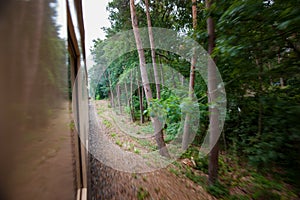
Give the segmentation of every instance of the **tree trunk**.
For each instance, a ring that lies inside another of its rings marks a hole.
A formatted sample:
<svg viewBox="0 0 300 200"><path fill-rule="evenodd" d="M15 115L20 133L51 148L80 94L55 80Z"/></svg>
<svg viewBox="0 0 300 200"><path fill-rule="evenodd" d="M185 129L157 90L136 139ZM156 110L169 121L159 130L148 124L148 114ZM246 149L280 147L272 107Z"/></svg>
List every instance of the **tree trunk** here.
<svg viewBox="0 0 300 200"><path fill-rule="evenodd" d="M139 100L140 114L140 124L143 124L144 122L144 118L143 111L144 113L143 98L143 94L142 87L140 87L138 77L139 76L137 71L136 76L137 77L136 80L137 84L138 88L137 88Z"/></svg>
<svg viewBox="0 0 300 200"><path fill-rule="evenodd" d="M120 114L122 114L121 103L121 96L120 92L121 94L120 90L120 86L118 82L117 87L117 98L119 110Z"/></svg>
<svg viewBox="0 0 300 200"><path fill-rule="evenodd" d="M131 117L131 121L134 122L135 120L134 109L133 94L133 78L132 69L130 72L130 100L129 104Z"/></svg>
<svg viewBox="0 0 300 200"><path fill-rule="evenodd" d="M109 87L111 99L111 105L113 109L115 107L114 102L114 96L112 88L111 78L109 72L108 73Z"/></svg>
<svg viewBox="0 0 300 200"><path fill-rule="evenodd" d="M191 142L190 135L190 124L191 118L190 113L186 113L183 131L182 142L182 149L185 150L188 148L188 144ZM193 49L193 54L191 62L190 73L189 89L189 93L188 95L189 99L192 99L194 95L194 87L195 73L196 57L195 52ZM196 31L197 25L197 13L196 0L192 0L192 11L193 23L193 27L194 31Z"/></svg>
<svg viewBox="0 0 300 200"><path fill-rule="evenodd" d="M150 86L146 68L146 65L144 52L140 35L138 28L138 23L135 9L134 0L130 0L130 9L132 24L134 34L137 48L139 57L140 68L143 87L144 87L145 94L147 101L148 105L150 105L150 101L153 99L152 92ZM164 141L161 129L162 129L162 124L157 117L151 117L151 120L153 125L155 137L156 142L158 146L159 152L162 156L169 157L170 157Z"/></svg>
<svg viewBox="0 0 300 200"><path fill-rule="evenodd" d="M218 178L218 165L219 147L217 142L213 146L215 140L218 136L219 126L219 113L218 108L216 106L208 108L210 113L209 118L210 125L209 126L209 132L210 148L211 150L209 154L209 176L208 180L210 185L215 184ZM216 67L212 59L208 59L208 98L210 104L214 104L216 102L217 98L217 71ZM214 21L210 15L207 20L207 27L209 40L208 47L208 52L210 56L214 50L215 44L215 34ZM211 8L212 0L206 0L206 7L208 10Z"/></svg>
<svg viewBox="0 0 300 200"><path fill-rule="evenodd" d="M158 73L156 61L155 48L153 35L151 21L149 10L149 4L148 0L145 0L146 11L147 19L148 29L150 42L151 52L152 62L153 66L154 76L156 87L157 99L160 99L160 84L159 75Z"/></svg>
<svg viewBox="0 0 300 200"><path fill-rule="evenodd" d="M159 61L160 59L160 66L161 78L161 82L164 87L164 74L163 67L162 60L160 57Z"/></svg>

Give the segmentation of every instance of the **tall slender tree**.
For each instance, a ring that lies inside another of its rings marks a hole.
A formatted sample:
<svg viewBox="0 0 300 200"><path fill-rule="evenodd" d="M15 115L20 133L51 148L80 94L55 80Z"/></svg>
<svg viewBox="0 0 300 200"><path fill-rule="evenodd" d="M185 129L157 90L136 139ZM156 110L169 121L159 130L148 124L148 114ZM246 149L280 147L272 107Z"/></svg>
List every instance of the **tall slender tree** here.
<svg viewBox="0 0 300 200"><path fill-rule="evenodd" d="M149 9L149 4L148 0L145 0L146 11L147 21L149 36L151 51L152 62L154 74L155 81L156 87L157 99L160 99L160 82L159 75L156 62L155 48L154 41L153 33L152 28L151 19Z"/></svg>
<svg viewBox="0 0 300 200"><path fill-rule="evenodd" d="M130 0L130 9L132 24L135 39L138 53L139 57L140 68L143 87L144 88L146 99L149 106L150 102L153 98L152 93L149 82L146 66L145 55L143 47L141 38L138 27L138 21L136 13L135 8L134 0ZM158 146L159 152L162 156L169 157L171 157L170 156L166 147L163 136L162 131L162 124L159 120L158 117L151 117L151 121L153 125L154 129L155 139Z"/></svg>
<svg viewBox="0 0 300 200"><path fill-rule="evenodd" d="M212 185L216 183L218 176L218 163L219 149L218 142L214 143L214 142L218 136L219 126L219 114L217 106L210 106L209 111L210 115L209 116L209 122L210 122L209 126L210 148L211 150L209 154L209 184ZM210 105L215 104L217 99L217 70L213 60L209 58L208 61L208 98ZM210 15L207 19L208 42L208 51L209 55L212 55L215 45L215 28L213 19ZM212 0L206 0L206 7L209 11L213 2Z"/></svg>
<svg viewBox="0 0 300 200"><path fill-rule="evenodd" d="M182 145L182 149L186 150L190 141L190 129L191 115L188 113L186 113L184 127L183 132ZM190 71L189 91L188 97L190 98L188 99L192 99L194 95L194 89L195 77L195 73L196 57L195 52L193 49L193 54L191 62ZM197 26L197 13L196 0L192 0L192 9L193 27L195 33Z"/></svg>

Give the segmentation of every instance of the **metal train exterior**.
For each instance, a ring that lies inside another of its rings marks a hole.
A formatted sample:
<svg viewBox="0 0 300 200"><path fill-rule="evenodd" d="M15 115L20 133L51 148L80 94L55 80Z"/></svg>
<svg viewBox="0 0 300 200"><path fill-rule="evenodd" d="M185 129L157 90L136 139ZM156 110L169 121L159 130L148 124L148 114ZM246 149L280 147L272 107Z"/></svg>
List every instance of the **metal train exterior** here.
<svg viewBox="0 0 300 200"><path fill-rule="evenodd" d="M87 198L88 178L87 151L88 115L87 78L85 48L85 33L83 19L82 0L6 0L0 2L0 116L0 199L7 200L39 199L48 200L61 199L65 200L72 199L82 200Z"/></svg>

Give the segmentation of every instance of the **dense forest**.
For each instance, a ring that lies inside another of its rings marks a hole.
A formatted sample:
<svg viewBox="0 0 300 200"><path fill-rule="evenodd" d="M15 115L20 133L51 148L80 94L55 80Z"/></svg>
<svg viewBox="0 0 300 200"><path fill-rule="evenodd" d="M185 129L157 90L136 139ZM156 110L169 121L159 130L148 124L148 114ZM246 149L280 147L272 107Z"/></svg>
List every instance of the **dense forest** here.
<svg viewBox="0 0 300 200"><path fill-rule="evenodd" d="M91 50L95 64L88 72L91 97L96 100L108 99L112 108L120 115L128 115L131 122L138 124L148 123L152 125L159 154L165 157L172 156L167 147L170 142L177 139L177 134L181 135L180 145L185 152L179 158L188 158L194 163L193 170L186 171L185 175L198 184L207 185L207 190L218 198L241 199L296 199L300 197L300 122L300 17L299 0L246 0L242 1L232 0L203 1L199 0L163 0L159 1L147 0L112 0L107 8L110 14L111 27L105 29L107 40L94 39L94 45ZM159 29L154 27L164 28L176 33L181 38L189 38L205 49L206 73L198 71L199 52L186 43L177 46L169 40L167 31L158 36ZM131 36L136 44L135 51L125 52L120 56L114 53L125 47L123 41L107 42L109 38L132 29ZM209 135L209 141L219 140L209 147L209 155L199 155L201 144L205 143L207 131ZM184 55L179 55L177 50L169 51L159 48L160 43L169 43L171 49L182 47L190 60L183 59ZM229 195L230 188L236 187L247 188L235 195ZM209 176L206 181L194 172L201 171ZM149 39L147 46L142 41L144 31ZM97 66L109 63L101 73ZM222 93L225 88L227 100Z"/></svg>

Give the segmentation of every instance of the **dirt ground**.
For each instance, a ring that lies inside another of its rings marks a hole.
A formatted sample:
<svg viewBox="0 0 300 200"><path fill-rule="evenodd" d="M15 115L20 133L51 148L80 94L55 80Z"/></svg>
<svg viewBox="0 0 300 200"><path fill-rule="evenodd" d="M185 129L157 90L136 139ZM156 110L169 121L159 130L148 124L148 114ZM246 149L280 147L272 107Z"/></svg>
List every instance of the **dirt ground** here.
<svg viewBox="0 0 300 200"><path fill-rule="evenodd" d="M196 184L187 178L170 172L170 168L175 167L172 163L167 167L153 172L145 173L133 173L118 171L102 163L94 157L90 155L91 171L91 200L106 199L156 199L154 200L165 199L179 200L188 199L203 199L207 200L215 198L208 194L201 186ZM132 143L140 149L141 152L143 147L129 136L119 129L114 120L111 120L112 111L108 106L108 101L95 101L93 103L98 113L98 120L103 130L94 134L103 134L110 138L116 144L116 137L113 135L118 135L117 139L119 143L124 144ZM129 146L119 144L120 148L126 148ZM107 127L107 121L108 121L112 124ZM91 139L94 138L92 134ZM179 159L178 162L182 162Z"/></svg>

